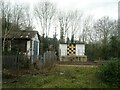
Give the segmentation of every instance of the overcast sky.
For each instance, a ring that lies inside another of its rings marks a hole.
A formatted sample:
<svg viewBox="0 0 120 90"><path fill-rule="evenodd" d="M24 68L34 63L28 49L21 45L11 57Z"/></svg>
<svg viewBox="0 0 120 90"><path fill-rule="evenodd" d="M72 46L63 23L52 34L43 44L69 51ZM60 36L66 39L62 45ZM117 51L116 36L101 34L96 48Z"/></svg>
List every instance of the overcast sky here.
<svg viewBox="0 0 120 90"><path fill-rule="evenodd" d="M120 0L47 0L50 1L55 4L58 9L66 11L69 10L77 10L75 9L80 10L85 14L83 15L89 15L87 16L91 15L95 18L93 19L97 19L100 18L104 16L108 16L114 19L117 19L118 17L118 3ZM25 5L29 5L31 8L32 9L37 3L38 2L43 1L41 0L8 0L14 3L17 2L17 3L21 3ZM37 29L39 32L38 28L39 30L39 27L37 27L39 25L36 25L36 31Z"/></svg>
<svg viewBox="0 0 120 90"><path fill-rule="evenodd" d="M76 9L80 10L84 12L84 14L91 15L92 15L96 18L99 18L103 16L109 16L113 18L117 19L118 15L118 1L120 1L120 0L47 0L53 2L57 7L58 9L67 10L72 10ZM40 0L9 0L12 1L19 2L30 5L31 9L38 1L42 1Z"/></svg>

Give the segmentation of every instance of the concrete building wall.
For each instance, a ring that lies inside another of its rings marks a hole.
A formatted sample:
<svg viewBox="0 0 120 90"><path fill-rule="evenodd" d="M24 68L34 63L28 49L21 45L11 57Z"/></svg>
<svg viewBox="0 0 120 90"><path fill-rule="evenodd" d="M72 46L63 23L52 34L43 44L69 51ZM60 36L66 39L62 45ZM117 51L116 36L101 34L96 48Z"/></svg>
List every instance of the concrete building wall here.
<svg viewBox="0 0 120 90"><path fill-rule="evenodd" d="M85 45L83 44L76 44L76 56L81 56L82 54L82 57L85 53Z"/></svg>
<svg viewBox="0 0 120 90"><path fill-rule="evenodd" d="M59 59L60 59L60 61L68 61L69 62L69 61L86 62L87 61L87 56L85 55L85 44L75 44L75 48L74 48L74 45L72 46L72 45L68 45L68 44L61 44L59 45ZM74 51L75 50L75 54L73 54ZM70 54L70 52L72 52L72 54ZM69 53L69 54L68 54Z"/></svg>
<svg viewBox="0 0 120 90"><path fill-rule="evenodd" d="M60 44L59 47L60 52L59 50L60 53L60 56L67 56L67 44Z"/></svg>
<svg viewBox="0 0 120 90"><path fill-rule="evenodd" d="M85 45L83 44L76 44L76 56L86 55L85 54ZM60 44L59 47L60 52L60 56L67 56L67 44Z"/></svg>

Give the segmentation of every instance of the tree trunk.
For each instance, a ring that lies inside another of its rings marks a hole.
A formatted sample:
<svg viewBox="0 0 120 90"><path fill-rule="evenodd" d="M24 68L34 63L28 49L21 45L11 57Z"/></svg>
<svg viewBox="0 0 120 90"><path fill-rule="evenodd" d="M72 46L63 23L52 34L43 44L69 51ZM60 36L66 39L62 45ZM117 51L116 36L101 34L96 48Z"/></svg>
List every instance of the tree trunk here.
<svg viewBox="0 0 120 90"><path fill-rule="evenodd" d="M4 53L5 49L5 39L6 41L5 37L3 40L2 50Z"/></svg>

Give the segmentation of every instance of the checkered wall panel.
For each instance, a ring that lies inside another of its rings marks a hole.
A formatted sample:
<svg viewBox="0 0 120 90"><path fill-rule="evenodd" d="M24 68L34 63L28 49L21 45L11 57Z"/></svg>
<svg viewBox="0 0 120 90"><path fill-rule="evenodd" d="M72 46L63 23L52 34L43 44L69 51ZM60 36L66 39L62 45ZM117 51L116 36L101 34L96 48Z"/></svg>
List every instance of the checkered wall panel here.
<svg viewBox="0 0 120 90"><path fill-rule="evenodd" d="M76 45L74 44L68 44L67 47L67 53L68 57L70 55L76 55Z"/></svg>

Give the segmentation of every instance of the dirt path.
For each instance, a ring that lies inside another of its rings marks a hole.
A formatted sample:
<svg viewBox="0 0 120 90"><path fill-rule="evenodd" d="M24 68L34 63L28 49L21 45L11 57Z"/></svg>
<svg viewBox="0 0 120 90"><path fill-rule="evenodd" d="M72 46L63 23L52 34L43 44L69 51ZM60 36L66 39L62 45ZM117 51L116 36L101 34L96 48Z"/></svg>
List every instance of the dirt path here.
<svg viewBox="0 0 120 90"><path fill-rule="evenodd" d="M96 65L63 65L57 64L57 66L62 66L75 67L99 67Z"/></svg>

